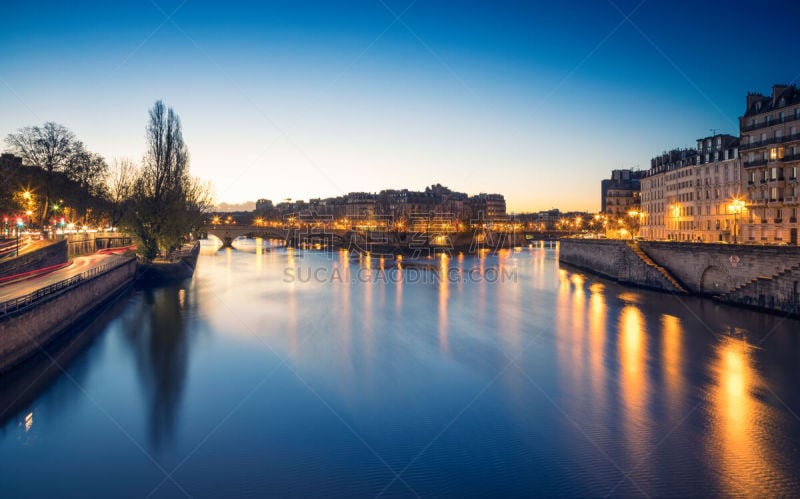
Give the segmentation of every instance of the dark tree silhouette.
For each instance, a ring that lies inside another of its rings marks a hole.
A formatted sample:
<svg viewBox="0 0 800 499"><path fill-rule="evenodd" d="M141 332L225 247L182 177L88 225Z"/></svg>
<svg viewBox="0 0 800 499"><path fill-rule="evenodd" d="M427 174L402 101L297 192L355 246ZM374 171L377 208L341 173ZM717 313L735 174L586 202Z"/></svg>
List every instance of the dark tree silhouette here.
<svg viewBox="0 0 800 499"><path fill-rule="evenodd" d="M76 146L77 140L73 132L61 125L51 122L47 122L42 126L26 127L19 129L17 133L8 135L5 141L11 152L21 157L24 163L28 165L41 167L45 172L45 190L40 219L44 220L47 216L50 200L53 173L68 169Z"/></svg>
<svg viewBox="0 0 800 499"><path fill-rule="evenodd" d="M187 235L201 224L200 212L204 211L209 203L208 190L189 176L189 151L183 140L181 123L178 115L159 100L150 111L146 135L148 147L143 160L143 165L134 183L131 205L122 223L138 240L140 252L145 258L152 259L163 251L169 251L179 246Z"/></svg>

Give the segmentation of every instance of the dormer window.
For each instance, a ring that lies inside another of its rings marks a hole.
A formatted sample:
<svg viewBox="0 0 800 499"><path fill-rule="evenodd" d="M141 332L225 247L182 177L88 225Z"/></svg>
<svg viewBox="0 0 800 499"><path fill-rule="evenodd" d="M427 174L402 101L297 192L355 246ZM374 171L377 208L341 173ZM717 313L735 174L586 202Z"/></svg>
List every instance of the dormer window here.
<svg viewBox="0 0 800 499"><path fill-rule="evenodd" d="M785 106L785 98L783 97L782 96L779 102L779 106Z"/></svg>
<svg viewBox="0 0 800 499"><path fill-rule="evenodd" d="M755 107L756 111L760 111L761 109L761 102L757 102L755 105Z"/></svg>

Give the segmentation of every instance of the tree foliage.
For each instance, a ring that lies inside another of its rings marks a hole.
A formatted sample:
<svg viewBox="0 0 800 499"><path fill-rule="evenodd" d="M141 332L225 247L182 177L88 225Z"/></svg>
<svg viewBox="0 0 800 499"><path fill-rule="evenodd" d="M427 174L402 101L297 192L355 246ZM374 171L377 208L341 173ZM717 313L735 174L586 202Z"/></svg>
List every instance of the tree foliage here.
<svg viewBox="0 0 800 499"><path fill-rule="evenodd" d="M147 148L142 164L133 183L130 205L122 224L138 239L140 252L146 258L151 259L162 253L176 248L184 241L187 235L200 226L203 212L211 205L210 190L189 175L189 151L183 139L181 122L177 114L158 100L149 112L149 119L146 130Z"/></svg>
<svg viewBox="0 0 800 499"><path fill-rule="evenodd" d="M11 152L21 157L26 165L40 166L45 172L45 192L41 215L43 221L46 217L49 204L54 172L62 171L68 168L72 160L77 140L73 132L62 125L51 122L46 122L41 126L23 127L15 134L10 134L6 137L5 141Z"/></svg>

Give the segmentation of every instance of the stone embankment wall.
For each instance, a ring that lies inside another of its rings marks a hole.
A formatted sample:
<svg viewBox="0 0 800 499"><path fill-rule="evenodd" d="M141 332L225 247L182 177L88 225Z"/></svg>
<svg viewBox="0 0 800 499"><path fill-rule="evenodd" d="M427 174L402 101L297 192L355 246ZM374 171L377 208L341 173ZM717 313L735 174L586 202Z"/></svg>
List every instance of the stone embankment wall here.
<svg viewBox="0 0 800 499"><path fill-rule="evenodd" d="M708 244L669 242L642 242L638 245L650 258L667 269L686 286L690 292L703 295L723 295L742 285L760 277L770 278L800 263L800 248L793 247L719 244Z"/></svg>
<svg viewBox="0 0 800 499"><path fill-rule="evenodd" d="M800 314L800 248L795 247L654 242L639 242L638 247L646 256L677 280L691 293L713 297L724 302L761 308L773 311ZM669 289L653 284L652 272L644 273L641 266L632 261L633 257L639 258L625 241L603 240L561 239L559 261L626 283L657 289ZM648 269L654 269L645 264Z"/></svg>
<svg viewBox="0 0 800 499"><path fill-rule="evenodd" d="M29 252L24 252L18 257L8 259L0 263L0 277L23 273L67 262L67 241L61 240Z"/></svg>
<svg viewBox="0 0 800 499"><path fill-rule="evenodd" d="M40 350L40 348L108 300L134 280L136 273L136 259L129 259L116 267L44 299L31 308L12 315L0 318L0 372L7 370Z"/></svg>
<svg viewBox="0 0 800 499"><path fill-rule="evenodd" d="M645 263L624 241L614 240L590 240L565 238L560 240L559 261L624 283L670 292L678 291L671 282L655 268Z"/></svg>

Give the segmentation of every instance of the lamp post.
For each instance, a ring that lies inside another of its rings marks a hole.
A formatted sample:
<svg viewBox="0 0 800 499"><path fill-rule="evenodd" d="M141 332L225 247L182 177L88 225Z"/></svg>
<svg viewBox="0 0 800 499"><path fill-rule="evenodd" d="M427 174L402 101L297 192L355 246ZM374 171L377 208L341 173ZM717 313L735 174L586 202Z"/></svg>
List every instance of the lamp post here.
<svg viewBox="0 0 800 499"><path fill-rule="evenodd" d="M680 207L676 205L670 205L670 209L673 220L673 230L675 231L673 239L677 241L679 233L679 225Z"/></svg>
<svg viewBox="0 0 800 499"><path fill-rule="evenodd" d="M644 217L644 213L640 211L634 209L634 210L629 211L628 215L632 220L630 229L631 235L632 241L638 233L640 228L642 218Z"/></svg>
<svg viewBox="0 0 800 499"><path fill-rule="evenodd" d="M733 238L734 245L738 242L737 238L738 234L738 216L742 211L745 205L744 201L738 198L734 198L730 204L728 208L730 212L734 215Z"/></svg>
<svg viewBox="0 0 800 499"><path fill-rule="evenodd" d="M23 219L19 216L17 219L17 228L16 249L16 254L17 258L19 256L20 236L21 230L24 225Z"/></svg>

